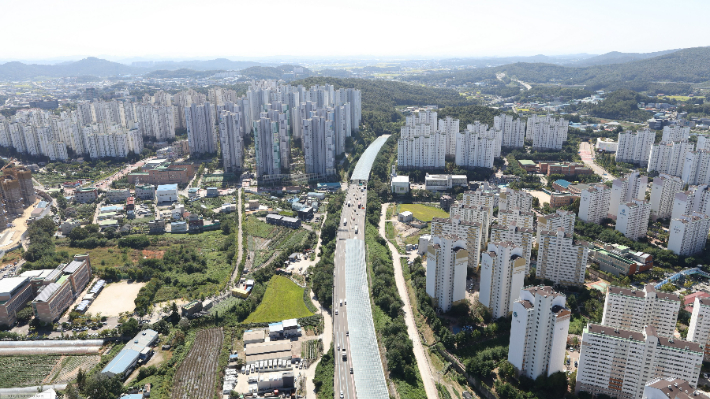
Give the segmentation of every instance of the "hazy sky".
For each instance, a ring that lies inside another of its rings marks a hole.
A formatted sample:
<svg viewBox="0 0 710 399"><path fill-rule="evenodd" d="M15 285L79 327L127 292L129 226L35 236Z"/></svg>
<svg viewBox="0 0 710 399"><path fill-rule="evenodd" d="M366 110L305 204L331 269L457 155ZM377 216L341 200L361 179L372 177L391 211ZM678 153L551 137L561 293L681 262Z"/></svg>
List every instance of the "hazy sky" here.
<svg viewBox="0 0 710 399"><path fill-rule="evenodd" d="M250 0L0 0L0 33L4 39L0 51L0 59L42 59L58 57L98 56L117 60L122 58L259 57L284 55L297 56L363 56L387 57L494 56L543 54L602 53L611 51L642 52L710 45L710 34L704 18L710 14L710 0L513 0L500 1L486 0Z"/></svg>

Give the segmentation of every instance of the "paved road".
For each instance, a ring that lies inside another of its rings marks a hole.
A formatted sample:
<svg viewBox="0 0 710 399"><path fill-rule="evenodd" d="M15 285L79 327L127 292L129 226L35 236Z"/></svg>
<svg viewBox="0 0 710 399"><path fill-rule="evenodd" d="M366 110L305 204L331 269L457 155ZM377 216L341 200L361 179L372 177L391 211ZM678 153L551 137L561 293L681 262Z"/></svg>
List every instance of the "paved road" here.
<svg viewBox="0 0 710 399"><path fill-rule="evenodd" d="M580 156L584 164L589 167L597 174L601 176L603 181L609 181L615 178L610 174L603 168L598 165L594 162L594 152L592 146L587 142L580 142Z"/></svg>
<svg viewBox="0 0 710 399"><path fill-rule="evenodd" d="M381 236L387 243L393 259L395 274L395 280L399 294L404 303L405 309L405 323L407 327L408 334L413 343L413 348L419 371L423 381L427 397L432 398L437 398L438 394L433 377L433 373L425 350L423 346L414 320L413 313L403 274L399 253L392 243L386 237L385 227L386 217L386 213L389 203L382 204L381 216L379 224L379 232Z"/></svg>
<svg viewBox="0 0 710 399"><path fill-rule="evenodd" d="M335 354L335 361L334 392L336 398L342 397L346 399L355 399L356 395L353 377L350 373L351 363L351 350L349 346L347 314L345 263L345 254L346 240L355 238L364 240L365 213L365 205L367 193L365 189L360 188L352 183L348 189L341 215L341 219L337 237L335 256L334 287L333 294L333 339L336 352L340 348L341 353L344 347L347 351L347 360L343 360L342 354ZM358 201L364 205L358 210ZM357 226L358 234L354 233ZM339 305L342 298L343 304Z"/></svg>

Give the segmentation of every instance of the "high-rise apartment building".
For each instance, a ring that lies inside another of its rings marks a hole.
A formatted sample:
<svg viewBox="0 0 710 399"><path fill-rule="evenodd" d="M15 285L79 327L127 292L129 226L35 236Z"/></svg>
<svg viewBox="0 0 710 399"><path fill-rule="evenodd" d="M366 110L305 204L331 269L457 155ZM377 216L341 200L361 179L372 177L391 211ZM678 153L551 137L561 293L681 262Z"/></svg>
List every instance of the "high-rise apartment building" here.
<svg viewBox="0 0 710 399"><path fill-rule="evenodd" d="M576 215L571 211L566 211L558 208L554 213L537 217L537 234L539 238L542 231L556 232L561 227L567 233L573 234L574 230Z"/></svg>
<svg viewBox="0 0 710 399"><path fill-rule="evenodd" d="M447 142L446 135L441 133L436 130L436 112L420 112L418 116L411 115L406 117L406 124L401 129L401 133L398 142L398 153L397 164L399 169L440 169L445 167L445 161Z"/></svg>
<svg viewBox="0 0 710 399"><path fill-rule="evenodd" d="M601 220L608 217L611 190L603 184L598 184L589 187L581 192L580 197L579 219L585 222L599 224Z"/></svg>
<svg viewBox="0 0 710 399"><path fill-rule="evenodd" d="M710 192L707 185L703 185L699 186L692 186L686 191L675 193L674 198L671 219L675 219L679 218L683 215L689 215L695 212L710 215Z"/></svg>
<svg viewBox="0 0 710 399"><path fill-rule="evenodd" d="M194 103L190 106L185 108L185 116L190 152L191 155L207 154L215 153L217 149L215 141L215 119L213 111L213 107L208 101L200 104Z"/></svg>
<svg viewBox="0 0 710 399"><path fill-rule="evenodd" d="M688 140L690 136L690 127L684 126L675 125L673 126L664 126L662 136L662 142L672 142L677 141Z"/></svg>
<svg viewBox="0 0 710 399"><path fill-rule="evenodd" d="M655 140L655 132L647 129L637 132L623 132L618 134L618 148L615 156L616 162L622 162L640 165L647 166L649 161L651 150Z"/></svg>
<svg viewBox="0 0 710 399"><path fill-rule="evenodd" d="M485 245L489 240L489 228L492 221L492 213L489 208L484 206L454 204L450 209L450 214L451 218L459 218L462 222L476 223L480 225L481 233L481 246Z"/></svg>
<svg viewBox="0 0 710 399"><path fill-rule="evenodd" d="M682 175L681 177L684 183L694 185L710 185L710 150L699 150L695 151L686 152L685 156Z"/></svg>
<svg viewBox="0 0 710 399"><path fill-rule="evenodd" d="M550 286L538 286L521 289L519 299L513 304L513 314L511 326L508 360L522 375L534 379L542 375L549 376L555 373L564 371L565 352L571 313L565 304L566 298L563 294L556 292Z"/></svg>
<svg viewBox="0 0 710 399"><path fill-rule="evenodd" d="M220 122L219 126L220 134L220 145L222 153L224 170L227 172L242 171L244 154L243 136L241 133L241 114L228 111L222 111L220 115Z"/></svg>
<svg viewBox="0 0 710 399"><path fill-rule="evenodd" d="M680 299L677 295L656 290L652 284L648 284L643 289L629 288L610 286L607 291L604 307L602 325L610 327L641 332L645 326L650 326L654 328L658 336L669 338L673 337L681 303Z"/></svg>
<svg viewBox="0 0 710 399"><path fill-rule="evenodd" d="M703 252L710 230L710 216L702 213L694 213L687 215L681 215L678 219L671 219L669 231L668 249L677 255L688 256Z"/></svg>
<svg viewBox="0 0 710 399"><path fill-rule="evenodd" d="M498 215L498 220L501 225L506 226L510 226L514 225L520 227L528 229L533 229L534 214L531 212L524 212L517 208L509 211L505 211L499 210Z"/></svg>
<svg viewBox="0 0 710 399"><path fill-rule="evenodd" d="M498 204L498 192L496 191L486 183L480 186L475 190L464 191L461 205L476 206L483 206L489 209L491 219L493 210Z"/></svg>
<svg viewBox="0 0 710 399"><path fill-rule="evenodd" d="M162 106L147 104L135 104L137 122L141 129L142 133L153 141L160 142L175 138L175 118L173 106Z"/></svg>
<svg viewBox="0 0 710 399"><path fill-rule="evenodd" d="M459 120L448 116L444 119L439 119L438 124L438 131L446 137L446 156L451 158L455 157L456 153L457 138L459 131Z"/></svg>
<svg viewBox="0 0 710 399"><path fill-rule="evenodd" d="M563 118L557 119L550 115L543 117L533 115L528 118L526 136L529 135L533 142L533 150L561 150L563 144L567 139L569 121L564 120Z"/></svg>
<svg viewBox="0 0 710 399"><path fill-rule="evenodd" d="M489 242L487 251L482 254L481 261L479 301L490 310L494 319L504 317L513 309L513 305L524 283L526 261L522 256L522 248L518 247L512 242Z"/></svg>
<svg viewBox="0 0 710 399"><path fill-rule="evenodd" d="M648 184L648 178L645 176L640 176L638 171L633 171L624 179L616 179L613 181L610 195L609 212L609 217L616 219L618 214L620 204L631 202L634 199L645 199L645 195Z"/></svg>
<svg viewBox="0 0 710 399"><path fill-rule="evenodd" d="M594 395L603 394L620 399L642 399L645 384L655 378L678 378L688 381L691 386L696 387L702 364L703 354L701 346L697 343L659 336L653 327L647 326L640 332L593 324L589 324L583 334L576 383L576 392L584 391Z"/></svg>
<svg viewBox="0 0 710 399"><path fill-rule="evenodd" d="M311 118L304 119L302 127L304 156L306 165L306 173L311 173L318 174L323 176L335 174L335 156L334 133L332 128L332 124L327 118L313 115Z"/></svg>
<svg viewBox="0 0 710 399"><path fill-rule="evenodd" d="M684 140L682 141L664 142L653 144L647 169L648 172L657 171L657 172L679 177L683 175L684 163L687 154L695 150L695 144Z"/></svg>
<svg viewBox="0 0 710 399"><path fill-rule="evenodd" d="M492 168L495 155L500 152L498 143L495 135L493 131L488 131L487 125L483 125L478 122L474 124L469 124L466 130L457 134L456 139L456 150L455 161L456 165L466 168L480 167L487 168Z"/></svg>
<svg viewBox="0 0 710 399"><path fill-rule="evenodd" d="M505 190L500 192L498 202L499 210L508 211L517 208L524 212L528 212L532 211L533 196L529 193L524 191L508 188Z"/></svg>
<svg viewBox="0 0 710 399"><path fill-rule="evenodd" d="M464 221L461 217L454 216L445 219L441 218L433 218L431 224L431 236L456 236L465 241L468 254L468 267L475 270L479 264L483 233L481 223Z"/></svg>
<svg viewBox="0 0 710 399"><path fill-rule="evenodd" d="M559 285L580 285L584 284L585 275L589 249L586 245L574 245L573 238L573 233L565 232L564 228L561 227L554 231L549 231L543 230L538 237L538 251L536 271L536 278L550 280Z"/></svg>
<svg viewBox="0 0 710 399"><path fill-rule="evenodd" d="M625 203L620 205L617 216L617 220L615 229L623 234L629 239L636 240L646 236L651 210L649 202L635 199L630 202Z"/></svg>
<svg viewBox="0 0 710 399"><path fill-rule="evenodd" d="M256 174L258 178L269 175L281 174L281 163L278 122L273 121L267 117L265 112L262 112L259 120L253 122L253 129L255 148L255 152Z"/></svg>
<svg viewBox="0 0 710 399"><path fill-rule="evenodd" d="M466 248L466 239L453 235L438 236L434 235L427 249L427 268L426 293L435 300L435 306L445 312L449 311L453 303L465 299L466 280L468 260L468 252Z"/></svg>
<svg viewBox="0 0 710 399"><path fill-rule="evenodd" d="M693 309L687 334L687 339L692 342L698 343L702 346L705 360L710 360L710 298L705 298L695 297L693 305Z"/></svg>
<svg viewBox="0 0 710 399"><path fill-rule="evenodd" d="M650 202L652 214L655 219L662 218L667 218L671 217L675 195L683 190L684 185L681 178L665 174L661 174L654 178L651 188Z"/></svg>
<svg viewBox="0 0 710 399"><path fill-rule="evenodd" d="M491 227L490 240L493 242L513 242L515 246L522 249L522 255L526 262L525 265L525 273L526 275L530 273L530 263L532 247L535 240L535 230L528 228L519 227L514 224L510 225L494 224Z"/></svg>
<svg viewBox="0 0 710 399"><path fill-rule="evenodd" d="M501 115L494 117L494 130L497 132L501 132L501 146L509 148L520 148L524 147L524 143L526 130L526 122L522 119L513 119L513 116L509 115Z"/></svg>

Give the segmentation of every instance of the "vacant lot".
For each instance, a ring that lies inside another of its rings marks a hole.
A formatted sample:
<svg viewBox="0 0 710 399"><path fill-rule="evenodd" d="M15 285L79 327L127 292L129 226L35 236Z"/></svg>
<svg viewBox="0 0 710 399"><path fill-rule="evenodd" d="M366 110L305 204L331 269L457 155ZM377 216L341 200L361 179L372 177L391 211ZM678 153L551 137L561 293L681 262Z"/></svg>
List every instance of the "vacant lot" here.
<svg viewBox="0 0 710 399"><path fill-rule="evenodd" d="M441 218L445 218L449 217L449 213L441 209L436 207L418 204L401 204L400 207L400 213L405 211L409 211L413 213L414 218L424 222L430 222L434 217Z"/></svg>
<svg viewBox="0 0 710 399"><path fill-rule="evenodd" d="M137 296L139 291L146 283L138 283L136 282L130 283L123 281L117 283L113 283L106 286L88 310L93 314L99 314L110 317L117 316L123 312L132 312L135 308L134 300Z"/></svg>
<svg viewBox="0 0 710 399"><path fill-rule="evenodd" d="M216 374L219 353L222 346L223 334L221 329L217 328L198 331L194 344L187 356L182 363L176 373L173 380L174 386L171 396L174 399L203 398L211 398L215 396Z"/></svg>
<svg viewBox="0 0 710 399"><path fill-rule="evenodd" d="M244 322L249 323L273 322L287 319L307 317L313 315L307 308L303 300L304 289L300 287L287 278L280 276L273 276L269 283L263 299L261 303L257 308Z"/></svg>

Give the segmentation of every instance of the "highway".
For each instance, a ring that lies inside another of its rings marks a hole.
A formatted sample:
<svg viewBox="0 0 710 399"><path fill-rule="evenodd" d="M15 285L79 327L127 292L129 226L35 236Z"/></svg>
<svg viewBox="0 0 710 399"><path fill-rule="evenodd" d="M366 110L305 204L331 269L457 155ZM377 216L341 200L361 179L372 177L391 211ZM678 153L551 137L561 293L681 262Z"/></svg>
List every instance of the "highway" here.
<svg viewBox="0 0 710 399"><path fill-rule="evenodd" d="M338 230L335 254L334 281L332 314L333 320L333 334L335 354L335 365L334 388L335 398L356 399L356 394L354 380L350 370L352 366L351 359L351 349L349 345L347 313L345 260L346 244L347 239L357 239L364 240L366 189L352 183L348 185L346 197L341 215L340 225ZM343 360L342 353L343 348L346 348L347 360ZM358 210L358 203L362 203L362 207ZM356 226L359 231L355 233Z"/></svg>

